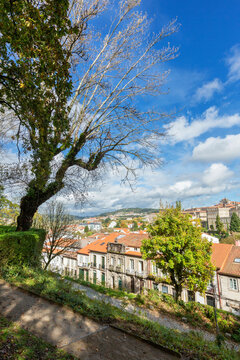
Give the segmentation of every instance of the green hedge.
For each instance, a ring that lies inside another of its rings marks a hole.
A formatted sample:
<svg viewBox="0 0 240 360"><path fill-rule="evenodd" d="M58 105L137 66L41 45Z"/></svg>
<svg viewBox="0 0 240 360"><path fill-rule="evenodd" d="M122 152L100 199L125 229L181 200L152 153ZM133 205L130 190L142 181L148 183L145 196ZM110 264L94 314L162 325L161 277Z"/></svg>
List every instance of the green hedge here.
<svg viewBox="0 0 240 360"><path fill-rule="evenodd" d="M32 229L28 231L22 232L16 232L14 227L4 226L0 226L0 265L21 265L36 266L40 265L40 258L45 237L45 231L38 229Z"/></svg>

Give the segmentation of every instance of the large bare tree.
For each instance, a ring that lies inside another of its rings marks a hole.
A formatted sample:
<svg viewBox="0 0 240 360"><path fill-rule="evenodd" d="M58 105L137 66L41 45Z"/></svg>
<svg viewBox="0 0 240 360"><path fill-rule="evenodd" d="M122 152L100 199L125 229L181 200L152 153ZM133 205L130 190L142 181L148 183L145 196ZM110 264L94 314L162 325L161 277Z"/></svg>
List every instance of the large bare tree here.
<svg viewBox="0 0 240 360"><path fill-rule="evenodd" d="M162 93L162 85L168 73L164 64L177 56L177 48L169 46L167 38L177 30L178 26L174 20L160 30L158 34L150 34L147 16L136 10L141 0L129 0L115 1L112 7L104 0L23 0L15 1L3 0L3 10L0 16L1 29L0 46L1 51L0 98L1 109L6 112L2 117L12 115L15 120L15 128L11 127L11 140L18 146L19 162L12 167L8 166L4 176L18 182L22 181L26 189L20 204L20 214L18 218L18 230L26 230L31 227L33 215L42 204L67 186L77 186L80 194L84 195L89 181L89 174L105 166L124 166L127 175L137 167L145 165L156 165L159 161L159 153L157 149L159 137L163 136L162 125L168 114L149 108L146 104L148 97ZM145 105L141 107L141 102L145 95Z"/></svg>

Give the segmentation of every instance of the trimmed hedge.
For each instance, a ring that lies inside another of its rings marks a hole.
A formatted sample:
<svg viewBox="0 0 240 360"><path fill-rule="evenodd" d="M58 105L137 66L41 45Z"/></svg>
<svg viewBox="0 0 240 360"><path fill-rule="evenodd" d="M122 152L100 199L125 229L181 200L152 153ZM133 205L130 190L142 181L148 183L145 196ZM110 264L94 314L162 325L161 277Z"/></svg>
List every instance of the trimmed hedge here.
<svg viewBox="0 0 240 360"><path fill-rule="evenodd" d="M40 266L40 258L45 237L45 231L40 229L30 229L29 231L21 232L16 232L15 227L4 226L0 226L0 265L17 265Z"/></svg>

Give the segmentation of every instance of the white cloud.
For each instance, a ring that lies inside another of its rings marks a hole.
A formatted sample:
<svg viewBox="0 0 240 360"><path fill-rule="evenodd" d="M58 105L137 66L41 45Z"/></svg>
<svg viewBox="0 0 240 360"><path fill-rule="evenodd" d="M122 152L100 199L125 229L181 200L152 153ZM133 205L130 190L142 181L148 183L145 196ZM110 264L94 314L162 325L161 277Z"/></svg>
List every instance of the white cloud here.
<svg viewBox="0 0 240 360"><path fill-rule="evenodd" d="M202 87L198 88L193 98L194 98L194 101L198 102L203 101L207 101L211 99L216 92L219 92L223 90L223 83L217 78L215 78L215 79L209 82L204 84Z"/></svg>
<svg viewBox="0 0 240 360"><path fill-rule="evenodd" d="M228 81L232 82L240 80L240 44L233 46L230 51L230 55L227 57L226 62L229 68L228 77Z"/></svg>
<svg viewBox="0 0 240 360"><path fill-rule="evenodd" d="M229 135L224 138L216 137L212 137L208 138L205 142L200 142L193 150L192 156L193 160L206 162L229 161L240 157L240 134L235 135Z"/></svg>
<svg viewBox="0 0 240 360"><path fill-rule="evenodd" d="M203 134L212 129L217 128L230 128L235 125L240 125L240 115L236 113L237 114L231 115L226 115L220 116L217 107L209 107L203 114L199 119L194 119L191 122L184 116L177 118L175 122L170 123L168 133L171 142L174 143L191 140Z"/></svg>
<svg viewBox="0 0 240 360"><path fill-rule="evenodd" d="M221 163L214 163L208 168L204 171L202 180L205 185L217 185L220 183L224 183L225 181L226 180L233 176L233 173L228 167Z"/></svg>

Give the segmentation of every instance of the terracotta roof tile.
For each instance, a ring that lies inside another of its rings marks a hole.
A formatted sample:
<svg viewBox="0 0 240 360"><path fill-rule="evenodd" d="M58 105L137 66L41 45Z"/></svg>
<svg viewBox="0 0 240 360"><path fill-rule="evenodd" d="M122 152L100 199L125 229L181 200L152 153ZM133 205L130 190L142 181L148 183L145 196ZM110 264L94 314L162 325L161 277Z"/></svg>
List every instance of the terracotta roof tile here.
<svg viewBox="0 0 240 360"><path fill-rule="evenodd" d="M234 262L236 261L233 260L238 259L240 260L240 247L238 246L232 246L231 251L230 251L226 260L223 266L220 271L221 274L231 275L232 276L236 276L240 277L240 262Z"/></svg>
<svg viewBox="0 0 240 360"><path fill-rule="evenodd" d="M148 234L144 234L132 233L130 234L125 236L118 239L117 240L118 243L124 244L127 246L138 248L140 248L142 244L142 240L146 239L148 238Z"/></svg>
<svg viewBox="0 0 240 360"><path fill-rule="evenodd" d="M133 251L128 251L124 254L126 255L139 257L143 257L142 256L141 252Z"/></svg>
<svg viewBox="0 0 240 360"><path fill-rule="evenodd" d="M119 236L119 234L117 233L112 233L107 235L106 235L100 239L97 240L89 244L82 249L78 250L77 252L78 254L82 254L89 255L90 250L91 251L96 252L106 253L107 251L107 243L110 242L114 242L115 238Z"/></svg>
<svg viewBox="0 0 240 360"><path fill-rule="evenodd" d="M227 258L233 246L234 245L228 244L217 244L213 243L212 246L212 254L211 259L214 266L216 266L217 269L221 269L224 265Z"/></svg>

